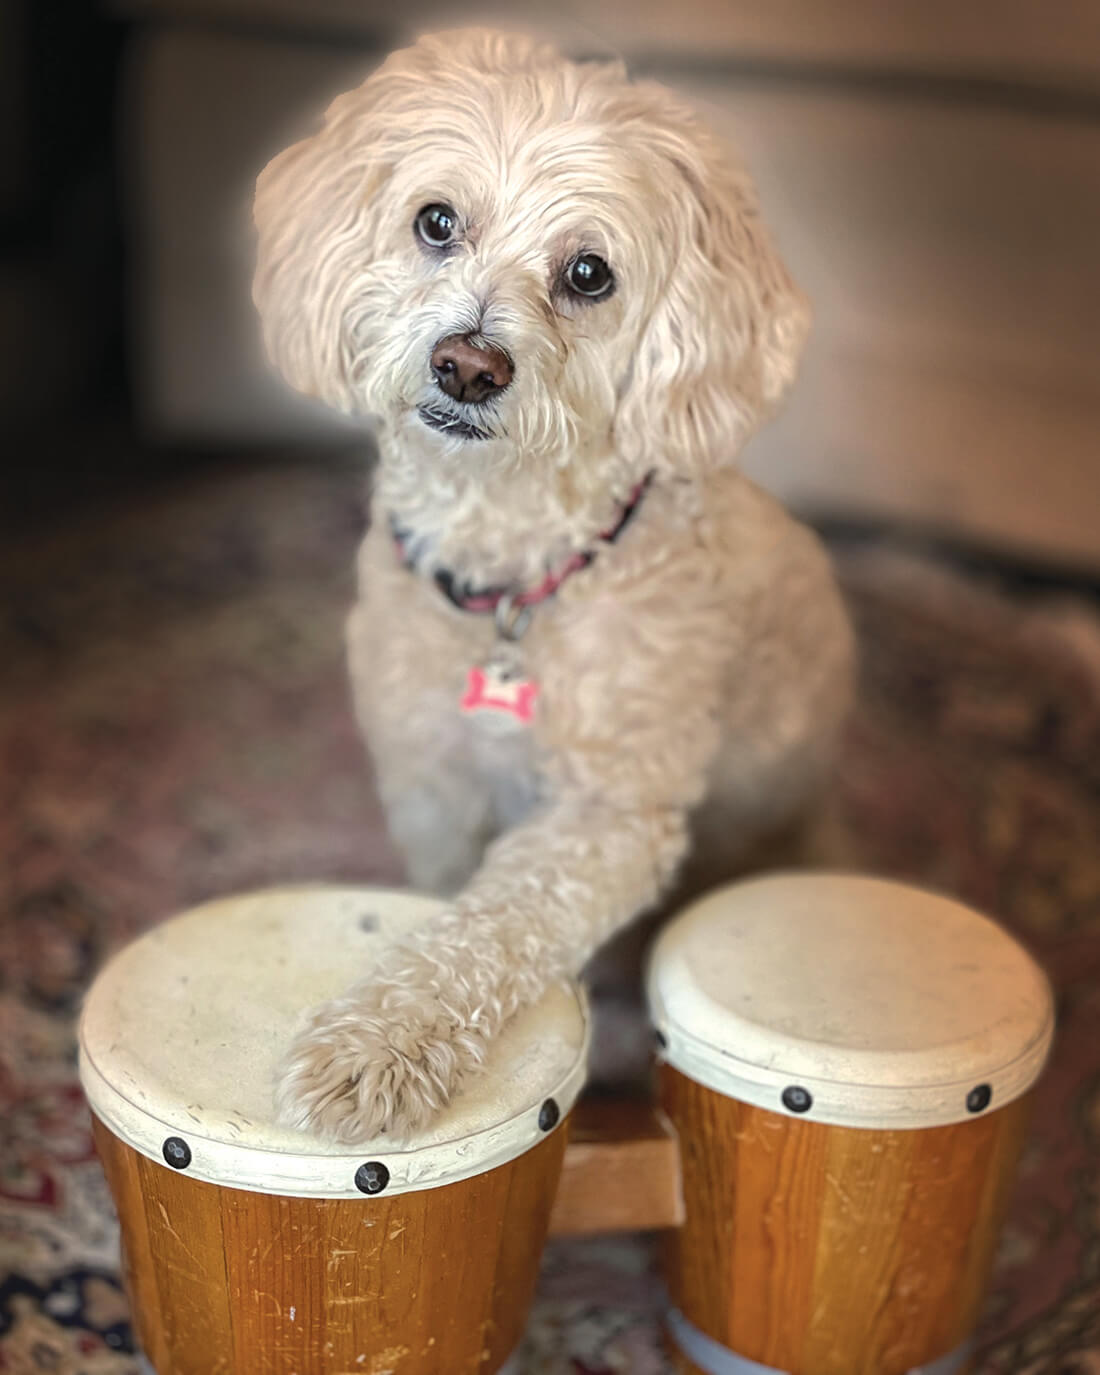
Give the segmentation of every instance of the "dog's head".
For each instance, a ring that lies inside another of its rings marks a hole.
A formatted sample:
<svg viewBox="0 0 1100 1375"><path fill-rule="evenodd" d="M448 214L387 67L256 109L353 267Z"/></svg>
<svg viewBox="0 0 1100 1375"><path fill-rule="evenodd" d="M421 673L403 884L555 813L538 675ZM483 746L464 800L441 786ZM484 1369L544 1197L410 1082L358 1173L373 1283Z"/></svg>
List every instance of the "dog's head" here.
<svg viewBox="0 0 1100 1375"><path fill-rule="evenodd" d="M416 448L468 463L493 455L562 468L615 456L637 475L649 469L697 472L735 457L748 433L773 409L793 376L809 316L766 236L747 176L685 108L660 86L629 81L619 64L567 62L549 48L515 36L469 31L435 35L393 55L362 86L333 102L320 132L276 157L259 179L255 210L260 249L255 291L271 356L291 385L351 413L375 413Z"/></svg>

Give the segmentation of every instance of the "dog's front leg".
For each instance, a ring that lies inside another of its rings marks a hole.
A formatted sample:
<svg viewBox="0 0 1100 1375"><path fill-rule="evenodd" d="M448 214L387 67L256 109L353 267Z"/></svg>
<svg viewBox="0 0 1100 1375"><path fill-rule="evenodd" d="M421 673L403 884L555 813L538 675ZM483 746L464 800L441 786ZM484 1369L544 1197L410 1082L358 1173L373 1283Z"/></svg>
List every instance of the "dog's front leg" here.
<svg viewBox="0 0 1100 1375"><path fill-rule="evenodd" d="M704 600L709 584L690 588L693 616L666 590L630 615L629 593L587 604L547 626L535 666L549 707L536 726L544 804L490 844L473 876L443 911L406 944L394 948L346 995L318 1008L292 1047L278 1091L282 1120L353 1142L383 1130L405 1133L427 1122L484 1061L489 1045L507 1019L562 976L578 973L595 948L662 896L688 847L688 818L703 798L722 737L726 668L735 638L710 631L718 612Z"/></svg>
<svg viewBox="0 0 1100 1375"><path fill-rule="evenodd" d="M686 847L686 811L680 808L630 811L578 799L562 801L500 838L490 849L481 868L451 908L422 928L410 943L393 949L368 979L341 998L319 1008L293 1048L279 1092L282 1119L352 1143L386 1129L402 1134L423 1125L449 1100L464 1078L482 1066L491 1039L519 1008L533 1004L553 981L578 972L590 953L618 927L655 902L672 877Z"/></svg>

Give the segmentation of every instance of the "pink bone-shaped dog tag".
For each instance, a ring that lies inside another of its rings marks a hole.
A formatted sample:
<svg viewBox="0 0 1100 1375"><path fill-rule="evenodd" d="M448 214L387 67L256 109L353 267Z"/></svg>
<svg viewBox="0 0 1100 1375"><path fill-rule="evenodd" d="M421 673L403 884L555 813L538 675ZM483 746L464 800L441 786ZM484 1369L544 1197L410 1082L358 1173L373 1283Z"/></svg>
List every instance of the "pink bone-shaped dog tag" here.
<svg viewBox="0 0 1100 1375"><path fill-rule="evenodd" d="M534 718L534 708L539 689L537 683L527 678L505 676L490 669L475 667L469 670L466 690L460 704L463 711L471 713L482 711L511 715L521 724L530 725Z"/></svg>

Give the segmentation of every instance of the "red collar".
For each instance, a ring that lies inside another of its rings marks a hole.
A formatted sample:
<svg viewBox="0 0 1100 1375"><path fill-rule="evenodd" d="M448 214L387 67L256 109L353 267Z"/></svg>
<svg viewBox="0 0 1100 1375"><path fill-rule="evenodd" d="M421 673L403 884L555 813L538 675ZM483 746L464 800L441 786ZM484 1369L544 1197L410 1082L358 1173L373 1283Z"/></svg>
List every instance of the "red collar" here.
<svg viewBox="0 0 1100 1375"><path fill-rule="evenodd" d="M451 570L445 568L434 570L434 580L446 597L458 608L471 613L494 614L507 608L514 616L552 597L568 578L593 562L599 550L589 549L572 555L559 569L547 573L540 583L526 590L503 587L472 588L467 584L459 584ZM615 542L636 513L655 475L651 471L633 490L627 501L622 505L616 523L598 534L598 539L606 544ZM408 554L409 535L391 516L390 526L400 559L408 569L414 564Z"/></svg>

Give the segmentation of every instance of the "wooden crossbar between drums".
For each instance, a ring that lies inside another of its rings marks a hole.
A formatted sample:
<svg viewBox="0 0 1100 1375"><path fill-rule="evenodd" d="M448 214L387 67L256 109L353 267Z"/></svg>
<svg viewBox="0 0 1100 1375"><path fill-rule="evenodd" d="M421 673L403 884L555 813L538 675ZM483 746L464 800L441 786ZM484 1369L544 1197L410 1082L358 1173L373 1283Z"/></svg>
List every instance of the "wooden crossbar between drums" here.
<svg viewBox="0 0 1100 1375"><path fill-rule="evenodd" d="M579 1101L571 1117L569 1140L550 1222L550 1234L558 1236L673 1228L683 1221L678 1146L673 1129L656 1105L643 1098L585 1097Z"/></svg>

